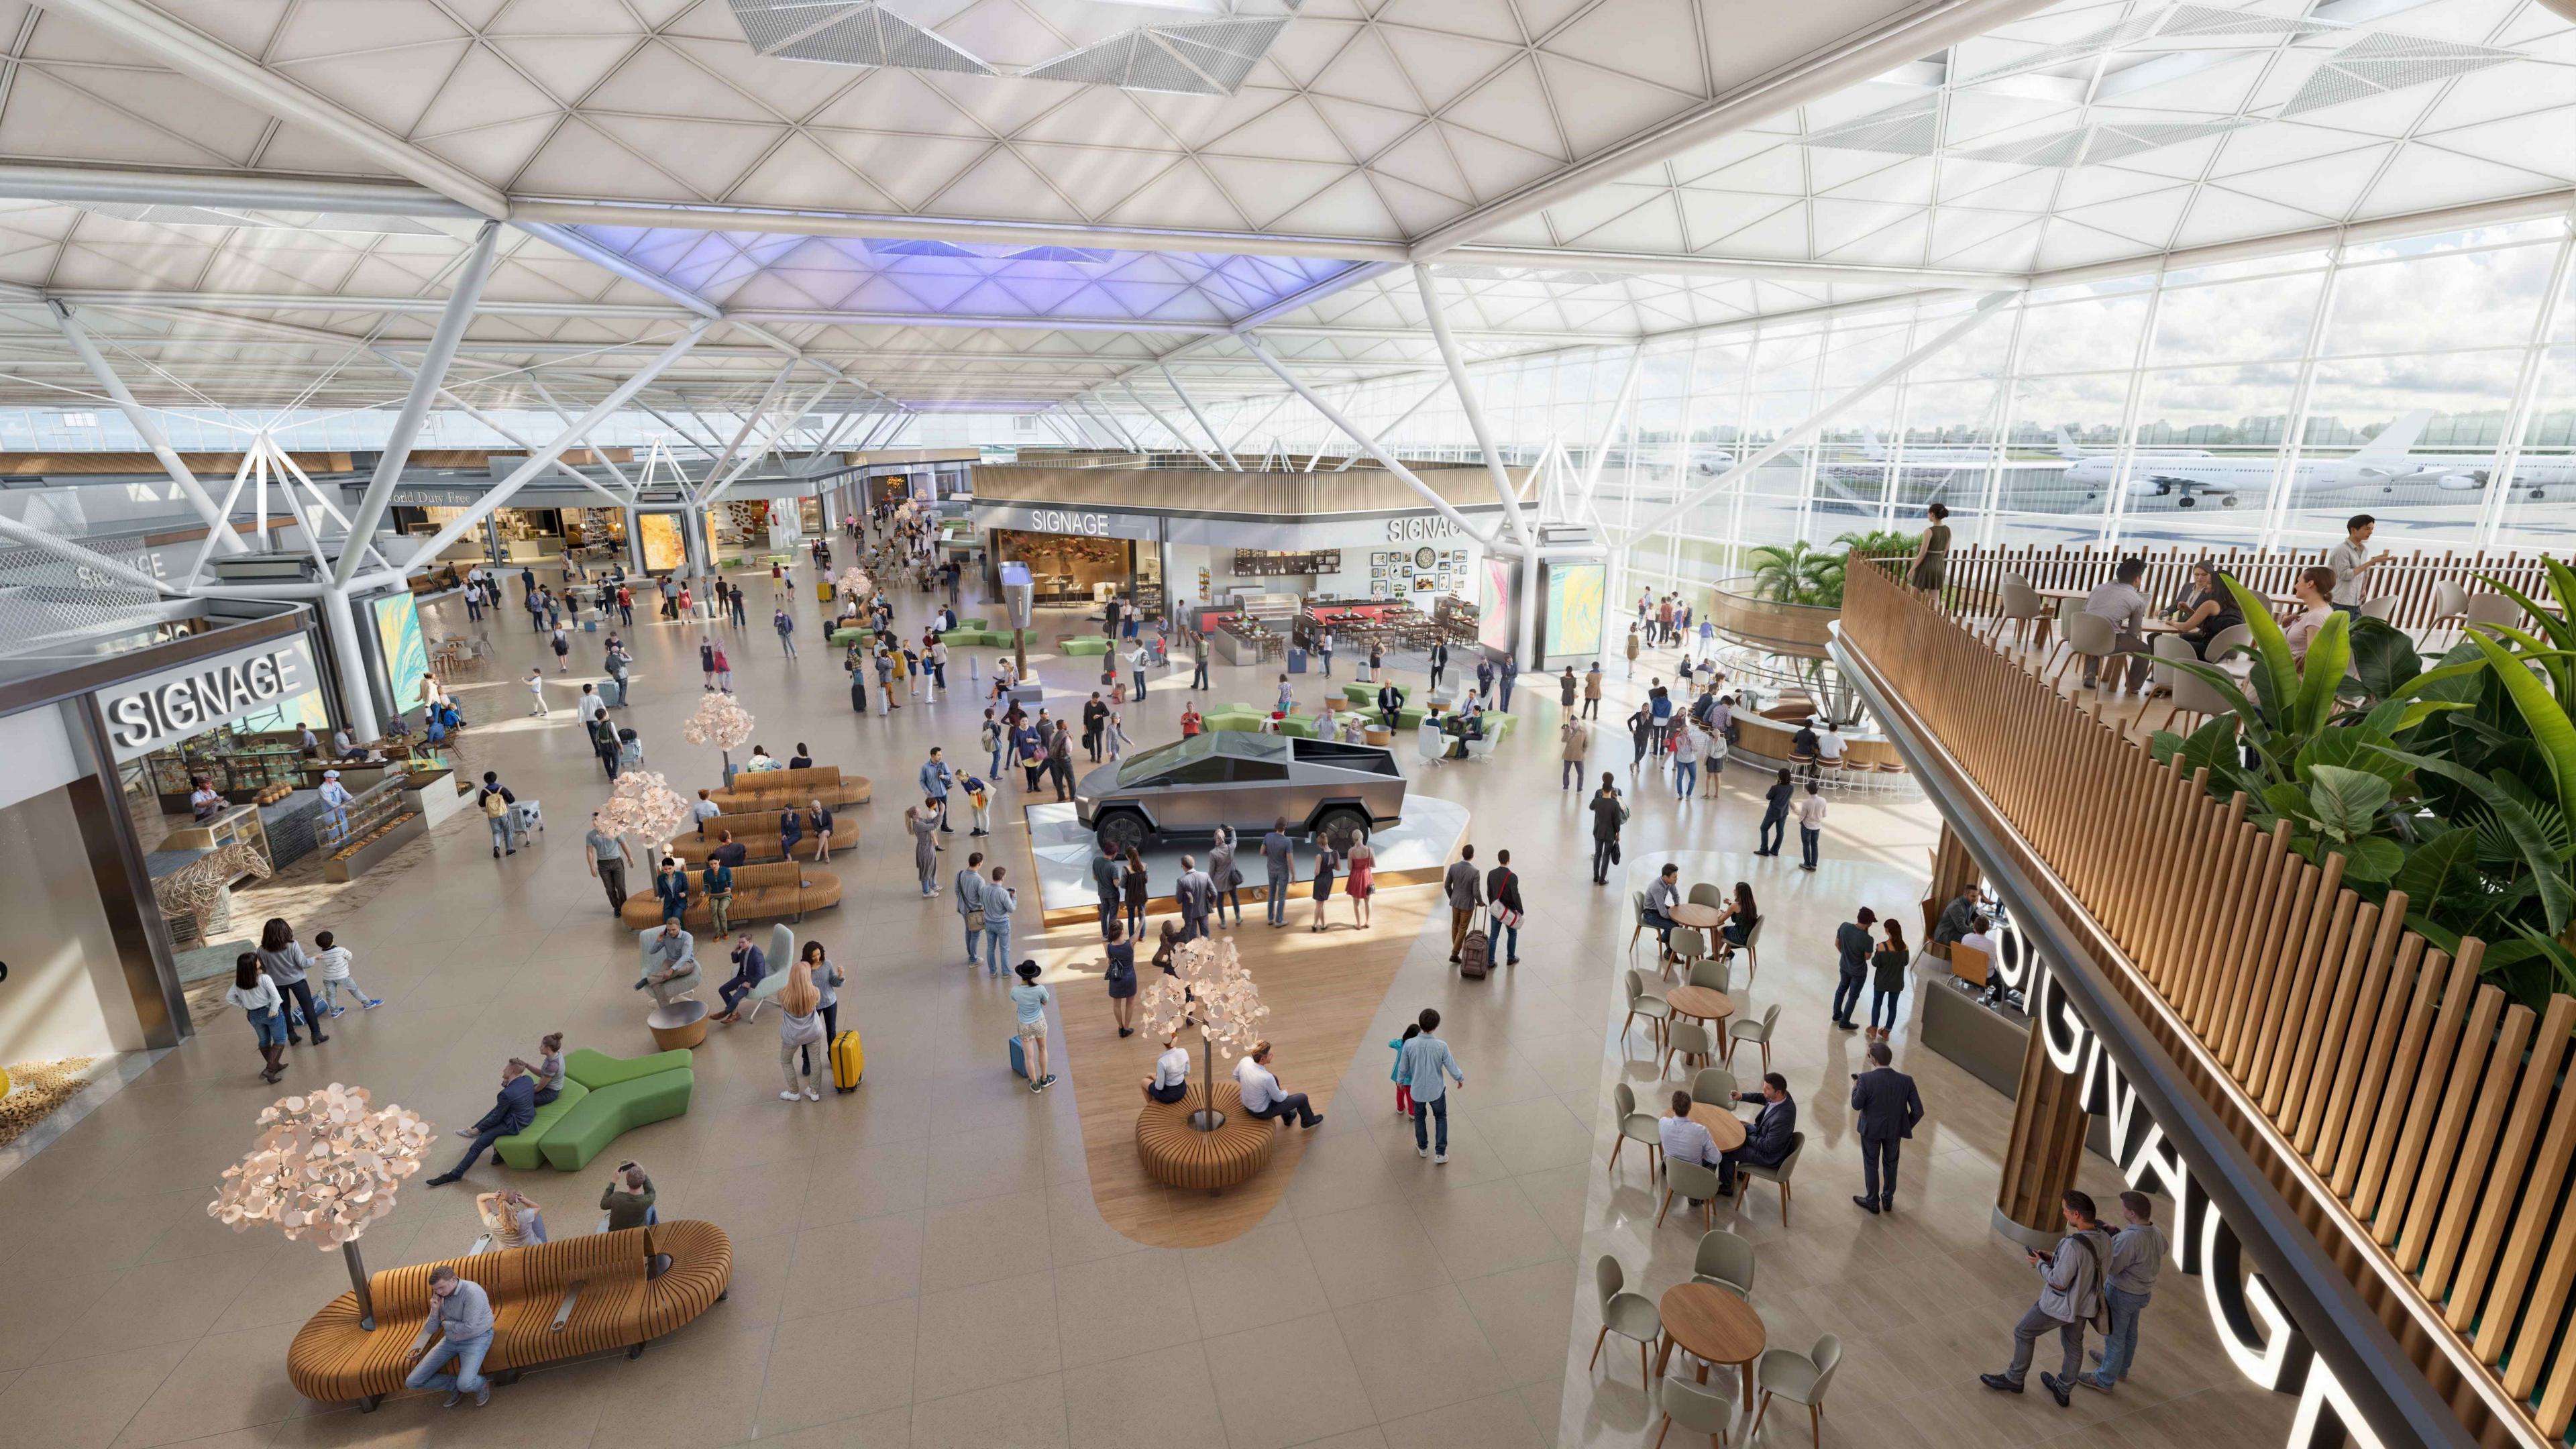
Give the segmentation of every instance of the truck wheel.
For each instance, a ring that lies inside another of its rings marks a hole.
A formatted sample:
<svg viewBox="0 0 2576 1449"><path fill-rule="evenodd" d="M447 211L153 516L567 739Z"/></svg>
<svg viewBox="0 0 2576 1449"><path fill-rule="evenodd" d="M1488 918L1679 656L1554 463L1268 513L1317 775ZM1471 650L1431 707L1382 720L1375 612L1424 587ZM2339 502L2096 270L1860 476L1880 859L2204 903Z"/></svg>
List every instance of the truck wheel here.
<svg viewBox="0 0 2576 1449"><path fill-rule="evenodd" d="M1344 806L1325 811L1316 821L1312 833L1313 839L1326 840L1345 835L1355 841L1367 839L1370 833L1370 827L1367 817L1356 810Z"/></svg>
<svg viewBox="0 0 2576 1449"><path fill-rule="evenodd" d="M1121 811L1101 820L1095 829L1095 836L1101 853L1111 856L1123 856L1128 850L1139 848L1145 843L1146 830L1144 822L1132 812Z"/></svg>

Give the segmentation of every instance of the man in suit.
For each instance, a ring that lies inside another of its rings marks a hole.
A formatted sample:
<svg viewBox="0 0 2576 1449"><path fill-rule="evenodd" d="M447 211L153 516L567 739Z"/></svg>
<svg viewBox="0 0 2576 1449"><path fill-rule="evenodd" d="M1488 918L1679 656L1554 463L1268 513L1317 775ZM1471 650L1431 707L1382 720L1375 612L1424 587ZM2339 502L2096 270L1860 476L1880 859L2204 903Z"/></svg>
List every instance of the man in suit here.
<svg viewBox="0 0 2576 1449"><path fill-rule="evenodd" d="M1445 642L1435 642L1429 652L1429 687L1434 693L1438 690L1448 662L1448 648Z"/></svg>
<svg viewBox="0 0 2576 1449"><path fill-rule="evenodd" d="M1180 939L1186 942L1209 934L1208 919L1215 897L1214 881L1206 872L1199 869L1193 856L1184 855L1181 860L1181 873L1175 883L1174 894L1176 904L1183 917L1183 927Z"/></svg>
<svg viewBox="0 0 2576 1449"><path fill-rule="evenodd" d="M1390 680L1382 684L1377 696L1377 701L1382 723L1389 731L1398 728L1403 698L1400 691Z"/></svg>
<svg viewBox="0 0 2576 1449"><path fill-rule="evenodd" d="M1871 1069L1854 1076L1850 1102L1863 1152L1864 1192L1853 1202L1874 1215L1893 1208L1901 1143L1925 1114L1913 1078L1892 1069L1892 1054L1886 1042L1871 1042L1866 1053Z"/></svg>
<svg viewBox="0 0 2576 1449"><path fill-rule="evenodd" d="M1719 1166L1721 1195L1733 1196L1736 1190L1735 1167L1740 1162L1767 1168L1778 1166L1791 1153L1796 1129L1796 1107L1784 1076L1775 1072L1763 1076L1761 1092L1738 1094L1738 1100L1760 1104L1760 1110L1748 1128L1743 1145L1723 1153Z"/></svg>
<svg viewBox="0 0 2576 1449"><path fill-rule="evenodd" d="M1871 929L1877 920L1874 911L1867 907L1861 907L1854 920L1837 927L1838 977L1830 1017L1834 1025L1845 1030L1858 1030L1852 1016L1862 994L1875 944Z"/></svg>
<svg viewBox="0 0 2576 1449"><path fill-rule="evenodd" d="M1112 937L1120 906L1120 889L1124 868L1119 858L1104 852L1096 852L1089 870L1097 892L1101 930L1105 941Z"/></svg>
<svg viewBox="0 0 2576 1449"><path fill-rule="evenodd" d="M459 1129L457 1135L473 1138L471 1148L448 1172L426 1179L426 1185L442 1185L457 1181L501 1137L514 1135L528 1128L536 1111L535 1082L524 1063L514 1059L506 1064L494 1107L470 1128Z"/></svg>

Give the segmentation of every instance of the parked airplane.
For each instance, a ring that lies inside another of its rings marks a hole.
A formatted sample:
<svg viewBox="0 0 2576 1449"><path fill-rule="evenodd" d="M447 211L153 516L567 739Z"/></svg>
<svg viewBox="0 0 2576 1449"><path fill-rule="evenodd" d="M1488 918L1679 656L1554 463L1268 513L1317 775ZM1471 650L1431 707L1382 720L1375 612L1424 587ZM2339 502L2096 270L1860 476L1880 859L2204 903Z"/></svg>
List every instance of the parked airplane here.
<svg viewBox="0 0 2576 1449"><path fill-rule="evenodd" d="M2177 495L2176 507L2195 508L2201 496L2215 496L2224 507L2236 507L2240 494L2266 492L2277 470L2277 459L2252 456L2233 457L2161 451L2137 454L2132 462L2128 489L2132 497ZM2407 453L2431 419L2430 409L2405 414L2356 452L2344 458L2301 460L2291 480L2294 489L2311 492L2382 486L2415 478L2425 470ZM2066 470L2065 481L2097 491L2109 485L2117 472L2116 456L2098 455L2079 458Z"/></svg>

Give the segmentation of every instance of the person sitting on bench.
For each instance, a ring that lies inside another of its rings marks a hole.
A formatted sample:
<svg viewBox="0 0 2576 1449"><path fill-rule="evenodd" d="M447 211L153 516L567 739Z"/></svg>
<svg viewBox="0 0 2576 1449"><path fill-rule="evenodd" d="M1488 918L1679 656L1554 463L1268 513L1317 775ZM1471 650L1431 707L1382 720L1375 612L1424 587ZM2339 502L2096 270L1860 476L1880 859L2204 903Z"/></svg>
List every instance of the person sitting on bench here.
<svg viewBox="0 0 2576 1449"><path fill-rule="evenodd" d="M1251 1055L1238 1062L1235 1075L1246 1112L1254 1118L1264 1120L1297 1118L1301 1127L1311 1130L1324 1119L1310 1108L1308 1093L1284 1093L1277 1079L1267 1068L1271 1049L1270 1042L1263 1040L1257 1042Z"/></svg>
<svg viewBox="0 0 2576 1449"><path fill-rule="evenodd" d="M1187 1047L1174 1046L1161 1053L1156 1060L1154 1072L1143 1083L1143 1093L1149 1101L1165 1104L1179 1103L1188 1095L1188 1079L1190 1068L1190 1057Z"/></svg>

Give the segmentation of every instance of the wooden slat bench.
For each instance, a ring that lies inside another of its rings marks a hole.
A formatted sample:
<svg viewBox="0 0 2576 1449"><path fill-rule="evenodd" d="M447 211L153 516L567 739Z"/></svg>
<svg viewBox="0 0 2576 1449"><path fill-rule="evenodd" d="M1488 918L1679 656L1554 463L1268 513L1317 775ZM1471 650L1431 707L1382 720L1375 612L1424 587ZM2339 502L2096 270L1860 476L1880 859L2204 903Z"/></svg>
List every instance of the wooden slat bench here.
<svg viewBox="0 0 2576 1449"><path fill-rule="evenodd" d="M1237 1085L1228 1080L1216 1085L1214 1105L1227 1119L1214 1133L1192 1129L1187 1118L1203 1104L1196 1094L1172 1105L1148 1101L1137 1119L1136 1140L1141 1163L1149 1177L1175 1187L1213 1190L1244 1183L1267 1166L1279 1134L1275 1119L1255 1119L1244 1110Z"/></svg>

